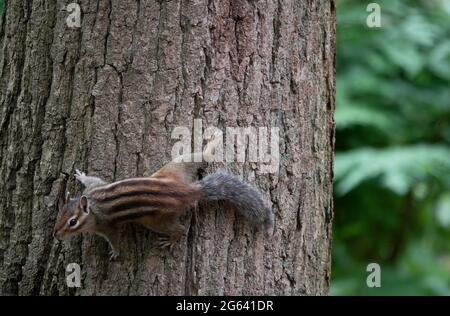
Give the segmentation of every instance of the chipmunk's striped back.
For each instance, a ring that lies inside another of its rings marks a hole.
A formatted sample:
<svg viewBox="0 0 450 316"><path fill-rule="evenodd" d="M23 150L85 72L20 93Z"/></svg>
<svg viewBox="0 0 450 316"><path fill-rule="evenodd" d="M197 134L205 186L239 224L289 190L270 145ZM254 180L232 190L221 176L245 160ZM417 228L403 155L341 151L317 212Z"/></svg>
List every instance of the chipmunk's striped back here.
<svg viewBox="0 0 450 316"><path fill-rule="evenodd" d="M91 201L93 210L97 209L101 209L103 215L107 217L112 221L122 222L134 220L144 216L148 216L162 211L179 210L198 200L201 196L200 186L195 184L187 184L182 182L158 178L133 178L116 182L106 185L94 188L85 193Z"/></svg>
<svg viewBox="0 0 450 316"><path fill-rule="evenodd" d="M70 198L67 194L65 199L60 198L58 202L58 213L54 231L55 238L61 240L83 232L94 232L108 240L111 246L113 260L118 256L118 247L120 243L120 233L116 224L127 222L134 222L141 225L150 230L165 235L169 239L161 241L160 247L171 247L181 238L185 231L183 226L178 222L178 218L186 207L198 200L227 200L235 205L237 211L258 226L264 225L268 230L272 230L274 219L274 215L271 209L265 202L263 196L259 190L235 176L224 172L217 172L206 176L193 184L198 171L203 165L200 161L206 161L213 157L212 153L217 145L221 144L222 137L215 135L213 140L209 142L203 153L193 153L194 162L184 164L183 160L176 159L162 167L149 178L138 178L128 179L109 184L97 177L87 175L77 169L75 175L76 179L82 183L86 189L80 197ZM184 158L192 158L190 154L185 154Z"/></svg>

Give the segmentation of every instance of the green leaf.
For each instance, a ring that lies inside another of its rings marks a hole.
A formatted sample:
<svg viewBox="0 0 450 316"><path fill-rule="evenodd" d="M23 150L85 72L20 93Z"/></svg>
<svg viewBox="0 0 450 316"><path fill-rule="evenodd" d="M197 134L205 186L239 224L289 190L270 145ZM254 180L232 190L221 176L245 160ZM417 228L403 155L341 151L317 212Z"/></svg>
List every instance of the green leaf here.
<svg viewBox="0 0 450 316"><path fill-rule="evenodd" d="M429 64L430 68L436 75L448 80L450 79L450 41L444 41L436 47L433 50L430 54L429 60Z"/></svg>
<svg viewBox="0 0 450 316"><path fill-rule="evenodd" d="M337 184L337 192L342 195L346 194L364 181L378 177L381 177L381 183L389 189L401 195L405 194L412 185L419 181L424 181L430 178L446 178L450 169L450 149L444 146L434 145L415 145L409 146L381 149L366 148L351 150L344 153L337 153L335 161L335 177Z"/></svg>
<svg viewBox="0 0 450 316"><path fill-rule="evenodd" d="M444 193L436 203L435 209L436 217L440 225L444 227L449 227L450 225L450 193L446 193L445 195Z"/></svg>

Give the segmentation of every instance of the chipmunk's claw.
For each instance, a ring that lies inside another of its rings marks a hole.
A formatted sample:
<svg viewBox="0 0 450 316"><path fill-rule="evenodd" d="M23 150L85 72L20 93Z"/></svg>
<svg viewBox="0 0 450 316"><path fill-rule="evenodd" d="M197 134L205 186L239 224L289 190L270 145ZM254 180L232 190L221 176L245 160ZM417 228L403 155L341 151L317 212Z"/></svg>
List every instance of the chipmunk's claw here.
<svg viewBox="0 0 450 316"><path fill-rule="evenodd" d="M157 244L160 249L169 249L170 252L172 252L174 247L175 243L171 238L166 236L161 236L163 237L159 237L158 240Z"/></svg>
<svg viewBox="0 0 450 316"><path fill-rule="evenodd" d="M118 258L120 253L119 252L119 251L113 249L111 250L110 251L110 260L114 261Z"/></svg>
<svg viewBox="0 0 450 316"><path fill-rule="evenodd" d="M81 182L86 178L86 174L85 173L80 171L79 169L75 169L76 173L74 174L76 179Z"/></svg>

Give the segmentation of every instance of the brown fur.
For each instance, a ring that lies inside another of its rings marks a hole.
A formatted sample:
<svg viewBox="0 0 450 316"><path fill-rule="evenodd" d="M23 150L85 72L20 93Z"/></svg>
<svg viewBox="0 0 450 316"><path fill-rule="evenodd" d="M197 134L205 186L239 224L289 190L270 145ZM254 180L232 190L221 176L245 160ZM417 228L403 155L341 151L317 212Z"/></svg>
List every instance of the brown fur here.
<svg viewBox="0 0 450 316"><path fill-rule="evenodd" d="M137 223L151 230L169 236L159 245L171 247L184 234L184 227L178 223L179 216L183 214L187 207L202 197L201 186L193 182L197 171L203 164L202 162L184 163L172 161L160 169L148 178L132 178L108 184L96 177L88 177L77 169L75 175L79 181L88 186L81 198L68 199L60 205L54 233L56 238L61 239L78 233L87 231L94 232L106 238L112 247L112 257L114 258L118 255L117 248L119 237L117 225L127 222ZM202 157L209 157L220 139L218 138L208 144ZM78 225L70 228L70 221L73 217L78 220ZM82 201L88 202L84 206ZM198 156L203 153L194 153ZM89 182L93 185L85 184Z"/></svg>
<svg viewBox="0 0 450 316"><path fill-rule="evenodd" d="M170 236L164 244L170 246L180 238L184 231L184 227L178 223L178 217L182 215L188 206L201 198L200 188L197 184L181 182L169 172L160 171L157 178L135 178L123 180L86 190L84 194L89 202L88 213L84 212L79 198L74 198L67 201L60 210L55 227L55 237L63 239L81 232L89 231L99 233L108 239L114 250L117 246L116 226L128 222L139 224L155 232ZM74 228L69 227L69 220L74 217L81 222Z"/></svg>

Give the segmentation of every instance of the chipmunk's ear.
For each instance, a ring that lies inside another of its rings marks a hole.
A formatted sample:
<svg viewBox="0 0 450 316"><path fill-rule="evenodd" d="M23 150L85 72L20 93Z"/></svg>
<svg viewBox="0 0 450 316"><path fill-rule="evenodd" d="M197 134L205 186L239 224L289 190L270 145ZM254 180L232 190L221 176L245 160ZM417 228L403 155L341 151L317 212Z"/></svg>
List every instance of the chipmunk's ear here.
<svg viewBox="0 0 450 316"><path fill-rule="evenodd" d="M69 202L70 198L70 192L67 192L66 194L64 203L67 204Z"/></svg>
<svg viewBox="0 0 450 316"><path fill-rule="evenodd" d="M70 198L70 194L68 191L65 196L60 196L60 198L58 200L58 205L57 203L58 209L58 211L61 210L64 205L67 204Z"/></svg>
<svg viewBox="0 0 450 316"><path fill-rule="evenodd" d="M57 207L57 211L59 212L62 208L64 205L64 198L61 196L58 200Z"/></svg>
<svg viewBox="0 0 450 316"><path fill-rule="evenodd" d="M80 199L79 204L83 211L88 214L89 213L88 202L87 197L84 195L80 197Z"/></svg>

